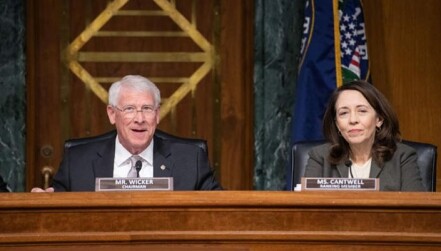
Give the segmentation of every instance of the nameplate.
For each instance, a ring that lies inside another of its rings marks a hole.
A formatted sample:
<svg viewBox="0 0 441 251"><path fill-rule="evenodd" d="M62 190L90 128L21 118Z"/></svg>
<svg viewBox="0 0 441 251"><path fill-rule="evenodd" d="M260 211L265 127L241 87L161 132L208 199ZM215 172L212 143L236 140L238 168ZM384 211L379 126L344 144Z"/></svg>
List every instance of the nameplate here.
<svg viewBox="0 0 441 251"><path fill-rule="evenodd" d="M366 191L379 191L379 178L302 178L302 186L301 191L324 190L345 190Z"/></svg>
<svg viewBox="0 0 441 251"><path fill-rule="evenodd" d="M155 177L153 178L96 178L95 191L173 191L173 177Z"/></svg>

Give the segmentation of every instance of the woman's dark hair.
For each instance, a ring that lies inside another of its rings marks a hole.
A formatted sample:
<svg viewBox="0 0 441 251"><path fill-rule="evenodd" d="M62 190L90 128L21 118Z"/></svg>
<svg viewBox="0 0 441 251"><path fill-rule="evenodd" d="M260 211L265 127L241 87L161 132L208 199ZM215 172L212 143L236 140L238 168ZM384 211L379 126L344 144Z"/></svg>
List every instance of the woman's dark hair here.
<svg viewBox="0 0 441 251"><path fill-rule="evenodd" d="M331 150L328 158L331 164L337 164L342 163L348 159L350 155L350 148L348 143L339 133L339 131L336 125L336 110L335 105L341 93L346 90L354 90L360 92L373 108L379 118L383 120L381 129L377 129L372 150L372 158L381 166L385 161L390 160L396 149L396 142L402 141L401 139L398 120L396 114L388 101L381 92L380 92L371 84L365 81L354 81L343 85L334 91L330 99L323 118L323 130L325 138L331 143Z"/></svg>

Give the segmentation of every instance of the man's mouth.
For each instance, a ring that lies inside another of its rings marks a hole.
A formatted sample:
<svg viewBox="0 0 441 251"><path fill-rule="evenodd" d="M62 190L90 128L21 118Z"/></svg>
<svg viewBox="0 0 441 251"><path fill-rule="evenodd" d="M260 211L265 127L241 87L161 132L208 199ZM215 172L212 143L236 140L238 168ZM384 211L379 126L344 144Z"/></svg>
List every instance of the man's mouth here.
<svg viewBox="0 0 441 251"><path fill-rule="evenodd" d="M147 131L146 129L132 129L133 132L139 133Z"/></svg>

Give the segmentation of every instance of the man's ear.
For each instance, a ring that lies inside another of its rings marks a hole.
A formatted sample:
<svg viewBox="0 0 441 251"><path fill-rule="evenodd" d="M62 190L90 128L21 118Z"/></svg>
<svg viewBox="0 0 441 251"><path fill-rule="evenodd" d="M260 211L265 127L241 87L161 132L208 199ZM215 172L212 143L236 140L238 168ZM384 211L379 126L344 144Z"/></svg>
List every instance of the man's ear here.
<svg viewBox="0 0 441 251"><path fill-rule="evenodd" d="M110 122L113 126L115 123L116 118L115 120L115 118L116 114L114 108L110 105L108 105L107 108L107 114Z"/></svg>
<svg viewBox="0 0 441 251"><path fill-rule="evenodd" d="M158 125L160 121L160 107L158 107L157 110L156 118L157 122Z"/></svg>

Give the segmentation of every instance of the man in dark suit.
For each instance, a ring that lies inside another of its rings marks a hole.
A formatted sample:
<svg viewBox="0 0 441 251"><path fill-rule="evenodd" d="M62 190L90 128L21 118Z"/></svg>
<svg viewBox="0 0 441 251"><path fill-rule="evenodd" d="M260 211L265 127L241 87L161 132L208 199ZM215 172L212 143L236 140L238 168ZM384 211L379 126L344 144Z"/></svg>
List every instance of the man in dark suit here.
<svg viewBox="0 0 441 251"><path fill-rule="evenodd" d="M139 177L173 177L175 190L217 190L222 189L220 185L216 180L209 164L206 152L196 145L183 143L178 141L164 139L154 136L157 125L159 121L160 93L157 87L149 80L141 76L130 75L112 84L109 90L109 103L107 107L107 113L111 124L115 125L117 132L114 137L94 143L88 143L75 146L66 151L59 169L53 180L53 187L46 190L34 188L32 192L57 191L95 191L95 177L137 177L133 175L134 166L139 164L138 173Z"/></svg>

